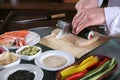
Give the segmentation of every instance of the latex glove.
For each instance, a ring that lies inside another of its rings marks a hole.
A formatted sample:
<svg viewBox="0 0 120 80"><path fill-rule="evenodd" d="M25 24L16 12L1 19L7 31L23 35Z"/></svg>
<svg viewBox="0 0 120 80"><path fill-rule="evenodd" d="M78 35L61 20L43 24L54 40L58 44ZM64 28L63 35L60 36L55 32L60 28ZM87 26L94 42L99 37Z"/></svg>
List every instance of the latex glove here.
<svg viewBox="0 0 120 80"><path fill-rule="evenodd" d="M92 8L90 9L82 9L81 12L77 12L77 15L76 13L74 20L73 18L74 22L72 24L73 26L72 33L77 34L85 28L90 26L104 24L105 23L105 19L104 8Z"/></svg>

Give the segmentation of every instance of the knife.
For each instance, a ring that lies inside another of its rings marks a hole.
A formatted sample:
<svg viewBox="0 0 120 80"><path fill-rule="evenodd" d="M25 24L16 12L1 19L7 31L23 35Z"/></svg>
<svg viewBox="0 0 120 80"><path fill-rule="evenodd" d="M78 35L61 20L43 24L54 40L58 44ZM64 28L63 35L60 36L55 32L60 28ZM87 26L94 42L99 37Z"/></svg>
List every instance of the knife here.
<svg viewBox="0 0 120 80"><path fill-rule="evenodd" d="M31 19L25 20L16 21L15 23L23 23L36 21L45 20L51 20L52 19L65 17L67 15L64 13L60 13L62 14L57 14L44 17Z"/></svg>

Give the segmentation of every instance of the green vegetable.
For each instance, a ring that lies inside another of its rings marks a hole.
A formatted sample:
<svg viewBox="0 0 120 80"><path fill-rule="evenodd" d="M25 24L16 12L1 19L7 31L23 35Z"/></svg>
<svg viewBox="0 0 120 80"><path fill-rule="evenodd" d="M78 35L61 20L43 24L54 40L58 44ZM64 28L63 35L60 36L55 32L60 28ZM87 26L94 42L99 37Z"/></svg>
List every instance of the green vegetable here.
<svg viewBox="0 0 120 80"><path fill-rule="evenodd" d="M38 47L34 46L28 46L30 47L26 47L21 51L18 53L20 54L29 56L34 55L40 51Z"/></svg>
<svg viewBox="0 0 120 80"><path fill-rule="evenodd" d="M114 58L111 59L113 60L109 60L99 67L91 71L82 78L79 80L96 80L100 78L100 77L104 75L110 71L115 67L116 63Z"/></svg>
<svg viewBox="0 0 120 80"><path fill-rule="evenodd" d="M102 69L106 68L106 65L107 67L110 62L110 60L109 60L107 61L102 65L99 67L95 69L94 69L85 75L86 76L80 79L81 80L85 80L94 75L100 72L102 71L100 70L104 70Z"/></svg>
<svg viewBox="0 0 120 80"><path fill-rule="evenodd" d="M99 74L98 74L95 76L89 79L90 80L96 80L100 78L100 77L104 75L110 71L114 68L116 64L114 64L108 68L104 71Z"/></svg>

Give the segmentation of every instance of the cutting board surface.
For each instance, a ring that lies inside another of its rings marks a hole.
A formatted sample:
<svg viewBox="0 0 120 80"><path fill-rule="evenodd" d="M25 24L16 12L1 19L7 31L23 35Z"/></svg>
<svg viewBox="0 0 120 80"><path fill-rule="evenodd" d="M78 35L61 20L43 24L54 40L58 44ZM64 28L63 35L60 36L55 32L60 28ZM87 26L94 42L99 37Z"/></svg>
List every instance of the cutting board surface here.
<svg viewBox="0 0 120 80"><path fill-rule="evenodd" d="M95 38L92 40L87 40L85 39L72 34L68 34L64 36L64 37L60 39L56 39L56 36L60 30L61 29L57 29L53 30L51 34L44 37L40 40L40 44L42 44L53 49L57 50L61 50L69 53L75 57L75 58L79 58L86 54L97 47L98 47L102 44L106 42L108 39L105 39L107 38L101 36L97 34L96 38ZM81 44L83 45L80 45Z"/></svg>

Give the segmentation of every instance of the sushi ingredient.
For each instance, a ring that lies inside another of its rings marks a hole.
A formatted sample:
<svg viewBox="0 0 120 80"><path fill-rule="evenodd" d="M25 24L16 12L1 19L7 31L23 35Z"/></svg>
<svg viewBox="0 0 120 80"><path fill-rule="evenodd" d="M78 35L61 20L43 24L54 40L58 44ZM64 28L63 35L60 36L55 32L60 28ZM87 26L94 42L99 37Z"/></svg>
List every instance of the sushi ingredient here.
<svg viewBox="0 0 120 80"><path fill-rule="evenodd" d="M94 37L93 37L90 39L86 39L82 38L75 41L75 44L78 46L86 46L91 44L99 40L101 36L100 37L100 33L96 32L94 32ZM91 31L91 33L92 33L92 32ZM91 34L90 33L90 35L91 35ZM89 35L89 37L90 37L90 36Z"/></svg>
<svg viewBox="0 0 120 80"><path fill-rule="evenodd" d="M117 67L117 61L116 63L115 58L111 58L104 56L102 57L98 55L99 56L90 56L87 58L83 60L78 63L66 68L61 71L60 71L59 75L60 73L60 77L57 77L61 80L68 80L66 79L71 80L102 80L106 78L106 76L108 76L112 74L115 69L116 71ZM93 61L93 57L97 57L98 58L98 62L85 69L82 71L77 72L75 73L73 72L72 71L73 68L73 71L75 70L79 70L75 68L77 68L81 65L80 69L83 65L84 66L90 62L92 58ZM73 73L72 74L68 74L70 73L72 72ZM62 71L64 71L63 75L62 72ZM86 73L83 72L86 71Z"/></svg>
<svg viewBox="0 0 120 80"><path fill-rule="evenodd" d="M107 61L108 61L108 58L107 57L105 58L101 61L99 61L99 63L95 66L98 67L102 65Z"/></svg>
<svg viewBox="0 0 120 80"><path fill-rule="evenodd" d="M88 71L86 70L79 72L72 75L65 79L68 80L77 80L85 75Z"/></svg>
<svg viewBox="0 0 120 80"><path fill-rule="evenodd" d="M1 45L0 48L0 54L1 54L5 51Z"/></svg>
<svg viewBox="0 0 120 80"><path fill-rule="evenodd" d="M92 39L94 36L94 32L87 28L83 29L77 36L79 36L86 39Z"/></svg>
<svg viewBox="0 0 120 80"><path fill-rule="evenodd" d="M112 59L106 67L108 68L106 68L99 73L89 78L89 80L97 80L102 76L106 74L110 71L116 66L116 62L114 58L112 58ZM81 79L80 78L80 80L81 80Z"/></svg>
<svg viewBox="0 0 120 80"><path fill-rule="evenodd" d="M110 61L110 59L108 60L98 67L94 69L89 72L83 77L78 80L89 80L87 79L92 80L97 80L102 76L109 72L110 71L115 67L116 63L115 59L113 57ZM104 61L106 59L105 57Z"/></svg>
<svg viewBox="0 0 120 80"><path fill-rule="evenodd" d="M17 31L7 32L1 35L0 36L0 45L7 46L21 46L26 45L25 38L29 32L30 31L24 30L19 30L21 31Z"/></svg>
<svg viewBox="0 0 120 80"><path fill-rule="evenodd" d="M23 37L23 38L30 32L27 30L19 30L21 31L17 31L7 32L2 35L3 36L10 36L19 37Z"/></svg>
<svg viewBox="0 0 120 80"><path fill-rule="evenodd" d="M15 72L8 77L8 80L34 80L35 74L29 71L25 70L19 70Z"/></svg>
<svg viewBox="0 0 120 80"><path fill-rule="evenodd" d="M89 61L84 64L84 65L79 65L81 64L71 66L61 71L60 73L62 77L62 80L63 80L69 76L75 73L83 71L88 68L92 66L97 63L98 63L98 58L96 57L91 58L90 61L88 56L88 59ZM83 63L81 62L83 64L84 62L84 61L83 59ZM86 60L87 60L87 59L86 58Z"/></svg>
<svg viewBox="0 0 120 80"><path fill-rule="evenodd" d="M22 50L17 53L20 54L30 56L37 54L40 50L38 47L34 46L30 46L26 47Z"/></svg>
<svg viewBox="0 0 120 80"><path fill-rule="evenodd" d="M44 59L43 60L44 65L48 67L55 68L60 67L66 64L67 62L67 61L64 57L56 55L52 55L54 56L49 56Z"/></svg>
<svg viewBox="0 0 120 80"><path fill-rule="evenodd" d="M85 64L94 58L94 56L90 56L88 57L81 62L79 66L81 66Z"/></svg>
<svg viewBox="0 0 120 80"><path fill-rule="evenodd" d="M3 66L9 64L18 60L19 59L14 53L10 52L3 52L0 57L0 66Z"/></svg>
<svg viewBox="0 0 120 80"><path fill-rule="evenodd" d="M95 69L94 69L87 74L86 73L85 77L84 77L79 80L85 80L94 75L100 72L105 68L107 68L108 64L109 64L110 60L109 60L106 62L101 66Z"/></svg>

